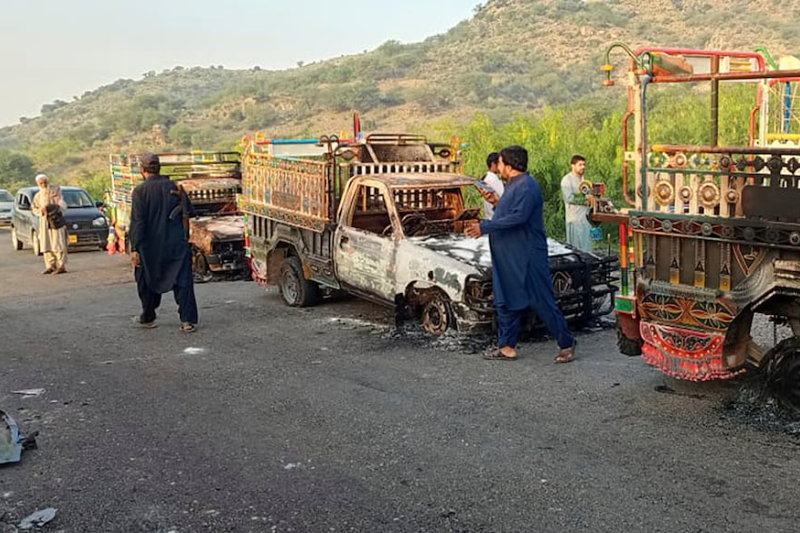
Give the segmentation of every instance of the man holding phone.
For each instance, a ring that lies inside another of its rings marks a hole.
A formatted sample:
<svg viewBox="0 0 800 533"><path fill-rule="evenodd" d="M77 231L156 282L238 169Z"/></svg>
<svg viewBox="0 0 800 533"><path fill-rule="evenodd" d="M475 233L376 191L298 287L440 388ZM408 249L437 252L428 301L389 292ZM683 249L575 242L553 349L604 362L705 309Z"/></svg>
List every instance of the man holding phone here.
<svg viewBox="0 0 800 533"><path fill-rule="evenodd" d="M514 360L518 357L516 347L523 319L529 309L533 309L561 348L555 359L555 363L567 363L575 359L575 340L555 299L552 286L543 213L543 195L538 183L527 173L528 153L522 146L511 146L501 150L498 168L508 184L503 198L480 187L482 196L496 207L494 220L483 220L479 226L466 227L465 233L474 239L484 234L489 235L492 263L494 300L498 321L498 340L497 347L484 353L484 358L494 360Z"/></svg>

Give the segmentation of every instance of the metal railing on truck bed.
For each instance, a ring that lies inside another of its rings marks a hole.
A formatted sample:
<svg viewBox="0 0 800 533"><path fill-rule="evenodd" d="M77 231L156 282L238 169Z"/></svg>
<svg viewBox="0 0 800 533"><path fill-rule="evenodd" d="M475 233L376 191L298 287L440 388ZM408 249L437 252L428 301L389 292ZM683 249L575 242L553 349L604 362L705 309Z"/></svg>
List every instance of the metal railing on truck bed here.
<svg viewBox="0 0 800 533"><path fill-rule="evenodd" d="M279 140L267 140L261 137L243 139L243 193L239 201L240 209L249 213L288 223L295 226L320 232L334 220L344 186L352 177L368 175L436 173L456 173L456 161L437 157L424 136L400 134L374 134L366 137L366 142L358 144L329 137L317 139Z"/></svg>

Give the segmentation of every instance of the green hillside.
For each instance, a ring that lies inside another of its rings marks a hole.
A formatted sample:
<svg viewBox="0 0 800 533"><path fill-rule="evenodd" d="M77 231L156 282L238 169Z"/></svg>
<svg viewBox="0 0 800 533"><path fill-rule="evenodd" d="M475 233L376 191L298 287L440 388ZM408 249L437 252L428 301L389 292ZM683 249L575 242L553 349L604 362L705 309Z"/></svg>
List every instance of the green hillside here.
<svg viewBox="0 0 800 533"><path fill-rule="evenodd" d="M794 22L800 17L800 3L787 0L492 0L476 7L474 15L442 35L431 37L420 43L404 44L389 40L373 51L278 71L175 67L160 73L150 72L137 81L123 79L89 92L69 103L58 101L44 105L40 116L0 130L0 187L17 185L33 168L49 172L63 181L88 183L97 189L105 178L107 153L125 151L233 147L245 133L263 129L273 136L315 135L348 129L352 110L360 111L365 129L430 131L432 125L468 123L480 112L499 125L518 115L595 94L602 78L598 69L605 46L619 40L631 45L747 49L764 44L775 54L800 52L800 32ZM603 91L596 97L621 101L618 91Z"/></svg>

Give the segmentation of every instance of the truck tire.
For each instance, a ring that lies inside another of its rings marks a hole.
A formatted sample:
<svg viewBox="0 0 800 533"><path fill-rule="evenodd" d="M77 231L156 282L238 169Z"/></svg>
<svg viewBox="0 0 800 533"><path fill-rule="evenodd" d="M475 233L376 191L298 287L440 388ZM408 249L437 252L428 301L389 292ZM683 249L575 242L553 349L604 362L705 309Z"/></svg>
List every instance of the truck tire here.
<svg viewBox="0 0 800 533"><path fill-rule="evenodd" d="M642 339L639 338L633 339L627 336L623 330L622 318L617 314L617 347L622 355L626 355L632 357L639 355L642 355Z"/></svg>
<svg viewBox="0 0 800 533"><path fill-rule="evenodd" d="M18 251L23 249L23 245L22 241L19 240L16 230L16 228L12 227L11 232L11 239L14 251Z"/></svg>
<svg viewBox="0 0 800 533"><path fill-rule="evenodd" d="M640 356L642 353L642 345L643 341L640 339L631 339L626 336L618 323L617 328L617 345L621 354L628 356Z"/></svg>
<svg viewBox="0 0 800 533"><path fill-rule="evenodd" d="M319 301L321 296L319 285L312 281L305 279L301 261L297 256L285 257L281 270L279 288L280 293L285 303L291 307L307 307L316 305Z"/></svg>
<svg viewBox="0 0 800 533"><path fill-rule="evenodd" d="M437 292L424 306L422 312L422 327L426 332L436 336L441 336L450 328L455 324L452 309L449 298L445 295Z"/></svg>
<svg viewBox="0 0 800 533"><path fill-rule="evenodd" d="M769 390L778 400L783 407L796 413L800 413L800 337L794 336L783 340L771 349L766 356L767 361L766 370L766 383Z"/></svg>
<svg viewBox="0 0 800 533"><path fill-rule="evenodd" d="M31 243L34 255L37 256L41 256L42 254L40 241L37 232L33 231L31 234Z"/></svg>

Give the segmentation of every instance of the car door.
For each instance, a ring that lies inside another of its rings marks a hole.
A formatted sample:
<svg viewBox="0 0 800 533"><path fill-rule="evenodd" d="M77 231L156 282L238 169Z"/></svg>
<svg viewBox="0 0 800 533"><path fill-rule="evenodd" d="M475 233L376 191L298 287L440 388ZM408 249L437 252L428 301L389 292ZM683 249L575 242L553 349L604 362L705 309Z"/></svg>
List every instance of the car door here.
<svg viewBox="0 0 800 533"><path fill-rule="evenodd" d="M399 224L392 206L384 200L388 197L385 187L358 184L358 189L351 197L351 204L344 209L334 236L333 256L337 278L342 285L361 293L393 303L395 296L395 260L397 243L394 236L399 234Z"/></svg>
<svg viewBox="0 0 800 533"><path fill-rule="evenodd" d="M24 191L17 192L14 208L15 212L14 217L14 223L17 235L20 240L28 244L31 244L31 237L33 228L32 221L35 220L31 211L31 201Z"/></svg>

